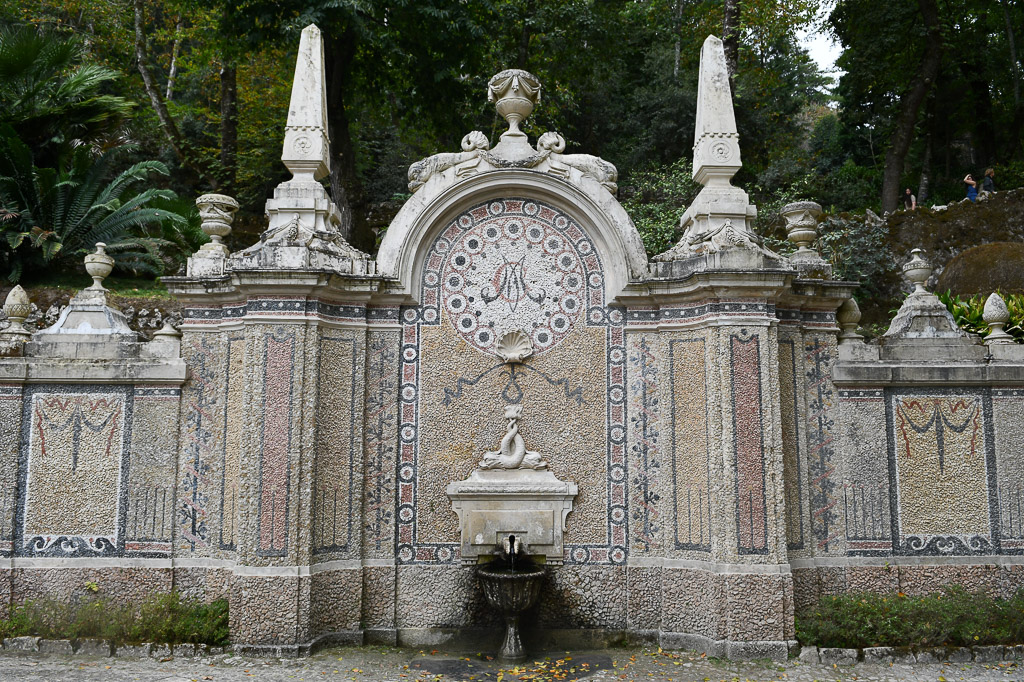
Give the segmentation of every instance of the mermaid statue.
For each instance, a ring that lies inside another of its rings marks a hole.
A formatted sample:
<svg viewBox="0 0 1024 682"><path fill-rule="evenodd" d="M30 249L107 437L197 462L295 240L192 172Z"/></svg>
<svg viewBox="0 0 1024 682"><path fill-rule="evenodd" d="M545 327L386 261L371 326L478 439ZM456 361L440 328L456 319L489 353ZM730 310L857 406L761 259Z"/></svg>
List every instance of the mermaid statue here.
<svg viewBox="0 0 1024 682"><path fill-rule="evenodd" d="M523 437L519 433L518 421L522 415L522 404L505 406L504 417L508 420L506 432L502 439L499 451L489 451L485 453L483 459L479 464L480 469L546 469L548 465L537 451L527 451Z"/></svg>

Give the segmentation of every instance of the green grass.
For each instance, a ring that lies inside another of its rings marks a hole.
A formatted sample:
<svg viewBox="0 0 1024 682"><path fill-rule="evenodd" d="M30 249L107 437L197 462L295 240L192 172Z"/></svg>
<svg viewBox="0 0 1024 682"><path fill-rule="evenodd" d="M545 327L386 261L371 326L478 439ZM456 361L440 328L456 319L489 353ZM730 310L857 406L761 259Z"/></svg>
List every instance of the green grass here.
<svg viewBox="0 0 1024 682"><path fill-rule="evenodd" d="M28 602L13 609L9 618L0 620L0 637L39 636L49 639L100 638L114 641L116 645L149 642L173 644L186 643L222 646L229 643L228 604L227 600L218 600L208 604L182 601L176 593L153 596L138 604L114 604L101 597L86 597L74 605L47 599Z"/></svg>
<svg viewBox="0 0 1024 682"><path fill-rule="evenodd" d="M801 644L823 647L860 648L879 646L935 647L939 646L1003 645L1024 643L1024 589L1009 599L994 598L955 586L926 596L909 596L902 593L890 594L860 593L823 597L816 607L798 612L796 619L797 637Z"/></svg>

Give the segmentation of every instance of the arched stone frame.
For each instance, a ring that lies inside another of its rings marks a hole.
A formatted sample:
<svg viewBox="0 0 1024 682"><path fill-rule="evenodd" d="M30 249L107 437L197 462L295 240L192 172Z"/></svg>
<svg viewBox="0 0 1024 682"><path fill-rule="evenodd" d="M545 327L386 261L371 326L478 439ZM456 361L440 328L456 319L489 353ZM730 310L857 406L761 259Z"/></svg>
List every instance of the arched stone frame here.
<svg viewBox="0 0 1024 682"><path fill-rule="evenodd" d="M601 299L593 303L589 295L582 296L588 311L577 318L588 327L604 328L600 363L606 368L597 402L604 434L599 449L604 451L605 468L599 484L604 533L580 543L567 543L565 561L571 564L623 564L628 558L627 470L624 314L606 292L617 292L629 282L629 264L617 236L608 237L613 221L604 214L596 221L569 201L579 198L566 193L560 181L537 173L513 172L520 182L508 182L510 172L492 173L493 182L481 182L469 191L460 183L458 196L448 195L430 218L400 224L408 238L403 253L396 253L396 266L403 288L411 300L402 306L399 318L402 325L399 421L399 451L396 517L396 559L399 564L440 564L457 562L457 544L423 535L419 521L422 484L421 433L435 431L420 422L422 411L420 380L423 370L422 335L426 328L436 328L441 322L438 275L451 252L449 245L436 252L439 242L454 243L448 233L461 223L459 217L496 203L512 202L529 214L529 202L536 201L541 211L550 209L569 219L564 233L576 230L584 236L571 239L591 243L590 258L601 282L594 294ZM571 386L559 377L547 377L548 383L569 395ZM453 397L461 396L460 386L475 385L477 379L459 377ZM617 281L608 282L609 262L619 271ZM598 319L593 319L591 305L598 305ZM628 222L624 224L635 236L635 228ZM541 183L521 181L541 177ZM538 192L537 185L550 186ZM587 207L593 212L594 206L587 200ZM424 528L435 528L429 521ZM428 492L438 486L428 485Z"/></svg>
<svg viewBox="0 0 1024 682"><path fill-rule="evenodd" d="M407 201L390 225L378 253L376 261L379 274L399 279L406 293L415 301L421 301L423 259L434 239L452 219L473 205L490 199L523 196L537 199L567 213L579 222L592 228L590 235L604 264L606 301L613 302L630 281L643 278L647 271L648 261L640 235L620 204L606 189L592 179L584 178L580 187L547 173L520 169L502 169L478 174L448 187L432 196L417 194Z"/></svg>

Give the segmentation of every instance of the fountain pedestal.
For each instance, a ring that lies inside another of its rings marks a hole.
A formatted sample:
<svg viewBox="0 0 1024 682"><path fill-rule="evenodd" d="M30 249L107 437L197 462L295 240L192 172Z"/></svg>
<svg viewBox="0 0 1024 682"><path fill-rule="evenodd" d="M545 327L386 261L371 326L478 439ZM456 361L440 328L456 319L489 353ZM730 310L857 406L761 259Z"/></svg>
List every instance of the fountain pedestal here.
<svg viewBox="0 0 1024 682"><path fill-rule="evenodd" d="M466 565L477 563L480 556L490 556L503 537L514 535L519 538L527 552L534 557L544 556L547 564L561 565L564 557L563 536L567 516L572 509L579 488L575 483L558 480L548 469L476 469L466 480L448 484L447 494L460 521L462 562Z"/></svg>
<svg viewBox="0 0 1024 682"><path fill-rule="evenodd" d="M477 573L485 597L490 606L500 612L505 622L505 634L498 656L499 660L513 662L526 660L526 652L521 641L519 627L519 615L533 606L537 600L545 573L545 569L534 564L525 555L521 555L521 563L526 565L519 568L509 564L507 556L477 568Z"/></svg>

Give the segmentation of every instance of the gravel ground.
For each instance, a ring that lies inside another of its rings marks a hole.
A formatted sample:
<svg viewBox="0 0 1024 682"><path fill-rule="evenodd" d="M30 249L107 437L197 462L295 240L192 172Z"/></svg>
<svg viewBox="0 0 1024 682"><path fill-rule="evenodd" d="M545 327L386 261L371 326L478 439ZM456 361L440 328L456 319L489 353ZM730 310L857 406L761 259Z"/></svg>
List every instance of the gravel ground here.
<svg viewBox="0 0 1024 682"><path fill-rule="evenodd" d="M782 680L801 682L816 680L930 680L1024 680L1024 670L1015 663L983 664L956 664L882 665L861 663L849 666L806 665L794 660L782 665L764 661L740 663L711 659L687 652L661 652L656 649L622 649L549 653L517 667L502 665L482 654L456 654L438 651L419 651L386 647L349 647L326 650L306 659L258 659L224 655L201 659L177 658L140 660L6 652L0 653L0 680L73 680L77 682L136 680L163 682L265 680L271 682L326 680L411 682L427 680L487 681L496 682L575 680L610 682L615 680L708 681Z"/></svg>

